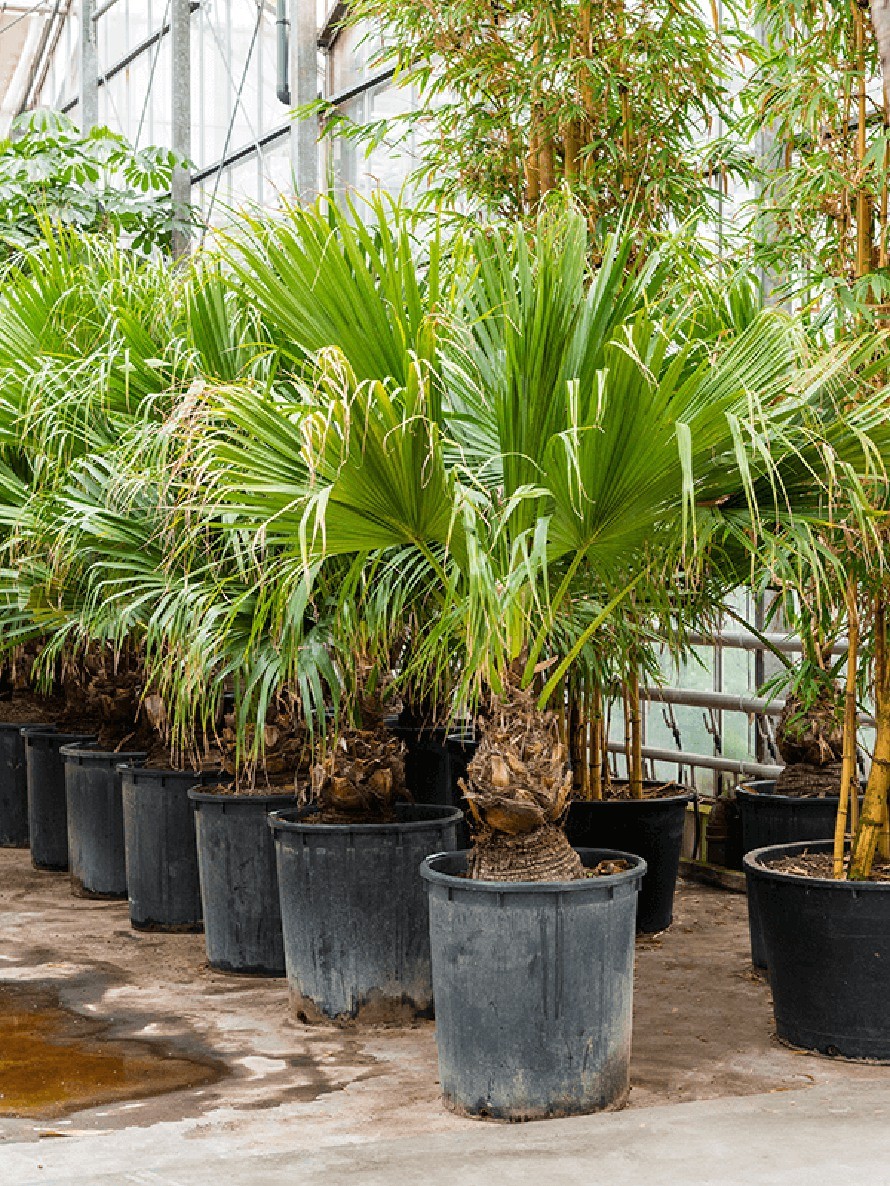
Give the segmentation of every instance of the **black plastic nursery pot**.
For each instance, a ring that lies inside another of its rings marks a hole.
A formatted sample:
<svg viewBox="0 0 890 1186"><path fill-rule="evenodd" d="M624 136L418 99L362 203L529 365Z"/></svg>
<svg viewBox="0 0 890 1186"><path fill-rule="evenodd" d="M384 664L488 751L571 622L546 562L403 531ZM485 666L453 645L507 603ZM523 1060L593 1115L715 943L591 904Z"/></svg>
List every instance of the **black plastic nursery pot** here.
<svg viewBox="0 0 890 1186"><path fill-rule="evenodd" d="M396 717L389 722L389 729L402 739L406 745L405 768L406 784L416 802L457 807L462 806L462 793L457 781L462 777L466 778L467 766L477 747L477 741L471 728L462 729L458 727L451 731L441 727L423 728L401 723Z"/></svg>
<svg viewBox="0 0 890 1186"><path fill-rule="evenodd" d="M95 742L95 735L53 732L42 726L25 726L21 730L25 752L29 828L32 864L38 869L63 872L69 868L67 805L65 778L65 763L60 751L62 746Z"/></svg>
<svg viewBox="0 0 890 1186"><path fill-rule="evenodd" d="M213 793L192 788L187 795L194 805L199 874L207 956L210 966L231 973L277 976L285 975L284 947L274 845L266 819L269 811L297 806L296 796L287 794L243 795Z"/></svg>
<svg viewBox="0 0 890 1186"><path fill-rule="evenodd" d="M26 727L51 731L52 725L28 725L2 723L0 727L0 847L24 848L29 846L29 828L27 782L25 748L21 730Z"/></svg>
<svg viewBox="0 0 890 1186"><path fill-rule="evenodd" d="M647 866L639 856L602 849L580 849L581 860L588 868L605 859L624 858L632 867L608 876L553 883L472 881L466 878L467 852L434 855L422 863L421 872L427 883L440 1081L446 1106L460 1114L517 1121L558 1117L622 1107L629 1093L635 918L638 892Z"/></svg>
<svg viewBox="0 0 890 1186"><path fill-rule="evenodd" d="M770 846L751 851L744 858L749 894L756 899L770 980L778 1038L792 1046L853 1059L890 1060L890 1014L886 1005L890 996L890 882L850 882L793 875L768 868L769 863L784 856L796 856L804 852L830 852L834 842L825 840Z"/></svg>
<svg viewBox="0 0 890 1186"><path fill-rule="evenodd" d="M398 805L396 821L382 824L328 824L312 822L313 811L277 811L268 818L276 846L287 974L294 1011L301 1020L360 1018L368 1022L399 1022L432 1015L433 1003L428 915L424 887L418 872L421 861L432 853L455 849L462 813L452 806Z"/></svg>
<svg viewBox="0 0 890 1186"><path fill-rule="evenodd" d="M819 840L833 837L839 801L839 797L807 798L774 793L775 780L757 780L737 789L736 798L741 814L744 854L771 845L791 843L795 841ZM755 897L749 890L747 895L752 964L759 968L767 968L767 959Z"/></svg>
<svg viewBox="0 0 890 1186"><path fill-rule="evenodd" d="M193 787L221 780L218 773L195 773L126 765L121 767L126 863L130 918L134 929L180 932L199 931L203 928L194 811L187 792Z"/></svg>
<svg viewBox="0 0 890 1186"><path fill-rule="evenodd" d="M69 863L72 891L79 896L103 898L127 898L127 883L121 781L120 764L142 762L147 755L142 752L106 752L75 744L61 746L59 751L64 761L67 809Z"/></svg>
<svg viewBox="0 0 890 1186"><path fill-rule="evenodd" d="M576 800L571 802L566 823L566 833L573 847L608 847L633 853L644 859L647 868L639 895L636 927L640 933L654 933L667 929L672 922L674 896L679 867L687 805L694 797L691 791L668 797L641 799Z"/></svg>

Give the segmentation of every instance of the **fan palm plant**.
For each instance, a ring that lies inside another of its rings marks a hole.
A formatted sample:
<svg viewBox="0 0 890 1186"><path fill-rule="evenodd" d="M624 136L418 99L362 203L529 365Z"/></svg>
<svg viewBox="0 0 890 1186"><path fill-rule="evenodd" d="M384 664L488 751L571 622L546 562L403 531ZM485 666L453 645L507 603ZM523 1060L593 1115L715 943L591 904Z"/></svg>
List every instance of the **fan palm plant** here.
<svg viewBox="0 0 890 1186"><path fill-rule="evenodd" d="M654 257L640 273L626 268L630 245L615 236L591 277L584 220L571 212L543 220L533 241L522 228L489 228L471 244L412 254L403 213L369 228L329 207L287 214L282 227L254 228L238 244L232 263L260 310L292 373L292 391L232 386L209 394L218 421L208 438L206 467L217 508L236 529L255 533L278 557L277 578L285 591L339 557L354 575L342 583L341 607L371 626L381 664L390 661L401 632L397 680L435 696L447 680L446 706L473 705L487 692L504 693L509 669L546 704L596 641L609 623L620 623L629 687L655 623L681 640L692 616L712 606L738 576L743 534L757 529L759 514L782 516L798 501L819 501L819 391L795 389L801 346L793 321L781 312L747 313L735 333L709 304L700 316L667 300L666 264ZM386 348L368 346L356 327L384 324ZM294 292L296 313L285 307L284 291Z"/></svg>

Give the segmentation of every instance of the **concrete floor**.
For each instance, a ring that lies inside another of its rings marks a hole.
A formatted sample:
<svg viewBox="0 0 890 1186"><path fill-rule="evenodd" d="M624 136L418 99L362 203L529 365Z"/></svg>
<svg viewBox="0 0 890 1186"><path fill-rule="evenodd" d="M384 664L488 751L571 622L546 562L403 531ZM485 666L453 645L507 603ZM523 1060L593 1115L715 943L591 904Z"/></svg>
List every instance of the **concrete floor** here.
<svg viewBox="0 0 890 1186"><path fill-rule="evenodd" d="M25 852L0 851L0 988L53 993L78 1019L89 1018L104 1037L220 1065L218 1081L147 1098L112 1099L73 1112L49 1108L28 1116L3 1117L0 1097L0 1186L122 1186L133 1183L173 1186L232 1186L420 1184L470 1186L495 1180L539 1186L610 1183L629 1176L636 1186L688 1183L825 1184L867 1180L870 1186L890 1186L890 1069L830 1061L787 1050L772 1037L768 987L752 973L747 957L744 897L689 884L680 886L674 926L665 935L638 943L631 1103L623 1113L517 1126L468 1121L446 1113L438 1100L433 1023L397 1030L301 1026L289 1016L284 981L223 976L206 968L201 936L137 934L129 928L126 904L73 900L64 877L34 872Z"/></svg>

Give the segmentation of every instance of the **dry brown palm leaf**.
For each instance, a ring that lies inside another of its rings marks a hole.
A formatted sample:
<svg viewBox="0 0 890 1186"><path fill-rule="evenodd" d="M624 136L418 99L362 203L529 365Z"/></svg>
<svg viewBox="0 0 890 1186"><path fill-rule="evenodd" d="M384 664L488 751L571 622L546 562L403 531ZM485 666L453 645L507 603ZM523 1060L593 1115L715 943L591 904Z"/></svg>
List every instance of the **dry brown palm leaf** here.
<svg viewBox="0 0 890 1186"><path fill-rule="evenodd" d="M246 764L238 751L235 714L227 714L217 740L221 756L221 766L224 772L236 778L241 790L255 789L259 791L273 787L297 791L309 779L311 764L311 744L306 728L286 705L270 705L263 732L263 747L257 760ZM244 752L252 752L255 733L250 725L245 731Z"/></svg>
<svg viewBox="0 0 890 1186"><path fill-rule="evenodd" d="M475 880L514 881L574 880L586 876L579 858L569 844L561 826L571 788L571 773L554 713L538 711L532 693L512 687L504 698L495 702L489 720L485 723L479 747L468 767L468 781L460 780L474 826L473 848L468 873Z"/></svg>

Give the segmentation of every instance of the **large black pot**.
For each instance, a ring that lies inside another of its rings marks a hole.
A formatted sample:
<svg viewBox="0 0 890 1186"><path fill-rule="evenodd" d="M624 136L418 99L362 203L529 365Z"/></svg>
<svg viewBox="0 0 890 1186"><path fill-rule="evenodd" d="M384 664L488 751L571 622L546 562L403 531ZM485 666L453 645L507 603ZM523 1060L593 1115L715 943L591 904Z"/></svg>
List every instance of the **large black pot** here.
<svg viewBox="0 0 890 1186"><path fill-rule="evenodd" d="M747 854L744 860L749 892L757 903L772 993L778 1038L794 1046L829 1054L864 1059L890 1061L890 882L856 882L810 878L778 872L766 866L772 860L805 852L832 851L833 841L823 840L764 847Z"/></svg>
<svg viewBox="0 0 890 1186"><path fill-rule="evenodd" d="M219 783L219 773L196 773L122 765L121 771L128 894L131 923L135 929L182 932L203 930L202 912L193 806L188 797L189 788L210 782Z"/></svg>
<svg viewBox="0 0 890 1186"><path fill-rule="evenodd" d="M388 724L389 729L404 741L406 747L405 764L406 785L417 803L462 807L462 793L458 784L460 778L466 778L467 765L475 752L478 743L471 726L450 730L440 727L419 727L403 723L395 717Z"/></svg>
<svg viewBox="0 0 890 1186"><path fill-rule="evenodd" d="M606 858L625 857L634 867L610 876L552 883L471 881L465 877L467 852L432 855L420 869L428 884L432 964L440 1079L446 1106L459 1113L514 1121L579 1114L623 1106L629 1091L635 916L638 890L646 867L642 858L609 850L580 850L582 862L589 867Z"/></svg>
<svg viewBox="0 0 890 1186"><path fill-rule="evenodd" d="M285 968L280 905L274 846L266 817L271 810L297 806L296 795L281 794L247 795L218 794L194 789L187 793L194 806L200 883L208 964L226 972L283 977Z"/></svg>
<svg viewBox="0 0 890 1186"><path fill-rule="evenodd" d="M757 780L737 789L736 798L741 813L743 848L744 854L766 846L802 841L833 838L839 801L839 797L805 798L774 793L775 780ZM760 921L757 914L756 901L749 888L747 897L752 961L755 967L766 968L767 961Z"/></svg>
<svg viewBox="0 0 890 1186"><path fill-rule="evenodd" d="M26 727L51 731L53 726L36 724L28 726L2 723L0 727L0 847L25 848L29 846L29 828L25 747L21 729Z"/></svg>
<svg viewBox="0 0 890 1186"><path fill-rule="evenodd" d="M678 874L687 804L694 798L691 791L669 797L642 799L579 800L571 802L566 823L566 832L570 842L575 848L606 847L634 853L646 862L647 869L639 895L636 927L640 933L652 933L665 930L672 922L674 893Z"/></svg>
<svg viewBox="0 0 890 1186"><path fill-rule="evenodd" d="M64 760L60 752L62 745L84 744L96 741L95 735L52 732L41 726L25 726L21 731L25 750L29 828L32 863L39 869L54 871L68 871L68 831Z"/></svg>
<svg viewBox="0 0 890 1186"><path fill-rule="evenodd" d="M127 888L120 764L142 762L147 755L143 752L107 752L74 745L62 745L59 751L65 763L69 861L72 892L79 896L102 898L127 898Z"/></svg>
<svg viewBox="0 0 890 1186"><path fill-rule="evenodd" d="M294 1010L303 1021L327 1018L388 1022L433 1015L427 906L418 868L429 854L453 849L462 815L459 809L432 805L401 805L396 822L381 824L313 824L311 811L277 811L268 818L276 846L287 974Z"/></svg>

